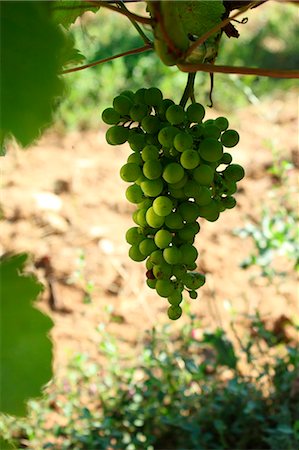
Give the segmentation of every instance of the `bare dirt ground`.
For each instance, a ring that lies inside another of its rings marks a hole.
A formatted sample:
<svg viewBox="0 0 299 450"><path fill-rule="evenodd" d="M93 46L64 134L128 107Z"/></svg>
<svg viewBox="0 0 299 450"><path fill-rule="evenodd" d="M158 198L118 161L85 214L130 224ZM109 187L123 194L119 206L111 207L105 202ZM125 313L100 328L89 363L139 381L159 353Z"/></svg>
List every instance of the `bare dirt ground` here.
<svg viewBox="0 0 299 450"><path fill-rule="evenodd" d="M46 289L39 304L55 320L52 334L55 344L56 371L64 367L68 359L78 352L86 352L92 355L100 337L96 329L99 323L109 321L109 329L129 352L142 340L143 330L167 321L167 301L160 298L146 286L144 264L130 261L127 255L128 247L123 236L132 223L131 214L134 208L126 201L124 193L126 185L119 177L119 170L129 153L128 146L110 147L105 143L104 128L98 131L78 132L62 136L49 132L33 147L22 152L13 146L2 161L4 186L1 203L3 214L0 251L29 251L35 263L46 257L52 268L49 276L53 290ZM239 319L259 309L265 318L273 321L283 314L291 318L298 317L299 306L295 274L290 273L286 279L269 284L259 277L252 277L260 270L256 267L243 271L238 265L254 249L251 240L234 236L232 232L235 228L244 226L246 222L259 220L263 206L277 204L286 187L274 188L274 180L267 171L273 160L273 155L264 140L270 139L276 149L281 150L281 158L292 161L295 166L289 173L289 185L294 188L298 171L298 109L296 92L279 94L275 99L247 107L231 119L231 126L240 131L241 142L233 153L234 160L245 167L248 176L240 183L236 209L225 212L216 223L203 222L196 244L200 254L199 269L207 274L207 281L197 300L190 301L190 309L202 322L203 327L227 326L233 314ZM45 271L40 262L37 271L40 277L45 280ZM286 269L286 261L278 259L277 264ZM210 117L220 115L212 111Z"/></svg>

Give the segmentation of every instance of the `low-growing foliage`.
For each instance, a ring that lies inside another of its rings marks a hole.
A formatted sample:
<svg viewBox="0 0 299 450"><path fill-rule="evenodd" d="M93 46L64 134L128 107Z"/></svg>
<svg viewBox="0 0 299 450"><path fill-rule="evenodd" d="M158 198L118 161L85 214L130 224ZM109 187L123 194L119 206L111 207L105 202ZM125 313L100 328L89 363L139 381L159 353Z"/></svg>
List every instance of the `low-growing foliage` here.
<svg viewBox="0 0 299 450"><path fill-rule="evenodd" d="M221 328L209 333L201 332L199 323L192 316L189 324L183 325L178 334L173 333L168 325L160 329L154 328L146 336L137 361L130 358L126 353L126 359L103 324L98 329L101 336L100 353L106 357L105 365L90 361L88 356L80 354L69 364L69 372L64 379L53 383L42 400L30 402L30 414L28 419L17 421L8 417L1 421L6 428L6 437L14 438L17 448L69 450L74 449L96 450L107 449L235 449L280 449L293 450L299 446L299 394L298 387L299 365L299 351L295 342L290 341L287 346L271 331L266 328L257 314L249 321L248 336L230 340ZM291 325L292 332L297 333L299 328Z"/></svg>

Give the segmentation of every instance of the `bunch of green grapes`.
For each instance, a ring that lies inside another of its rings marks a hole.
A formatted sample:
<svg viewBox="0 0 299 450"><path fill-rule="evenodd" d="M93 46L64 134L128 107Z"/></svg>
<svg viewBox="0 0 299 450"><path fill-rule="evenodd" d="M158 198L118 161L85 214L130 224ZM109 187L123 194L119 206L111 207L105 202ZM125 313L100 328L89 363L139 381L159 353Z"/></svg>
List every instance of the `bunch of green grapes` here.
<svg viewBox="0 0 299 450"><path fill-rule="evenodd" d="M197 298L197 291L205 282L205 275L196 271L198 252L194 244L195 236L201 230L197 218L203 218L209 221L216 221L222 212L235 206L236 202L233 195L237 190L237 182L244 177L244 170L239 164L232 164L232 156L223 149L233 147L239 142L239 135L235 130L229 129L228 119L221 117L204 121L205 109L200 103L193 103L185 109L169 99L164 99L160 90L154 87L147 89L143 88L134 93L130 91L124 91L113 100L113 107L105 109L102 114L103 121L110 126L106 134L107 142L112 145L119 145L128 142L132 150L125 165L121 168L120 175L124 181L131 183L126 192L126 199L137 206L132 218L136 225L127 231L126 240L130 245L129 256L135 261L146 261L146 269L147 285L169 301L168 313L169 319L178 319L182 313L181 304L185 289L191 298Z"/></svg>

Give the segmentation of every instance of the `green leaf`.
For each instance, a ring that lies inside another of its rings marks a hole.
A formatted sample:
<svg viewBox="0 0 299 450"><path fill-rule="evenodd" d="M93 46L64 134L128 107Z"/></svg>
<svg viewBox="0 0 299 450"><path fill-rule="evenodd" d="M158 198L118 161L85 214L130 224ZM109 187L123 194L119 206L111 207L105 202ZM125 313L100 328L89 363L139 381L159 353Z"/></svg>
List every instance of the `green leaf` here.
<svg viewBox="0 0 299 450"><path fill-rule="evenodd" d="M30 398L40 395L42 386L49 381L52 375L52 344L47 335L53 324L52 320L36 309L32 303L43 289L42 285L33 274L27 274L23 272L28 256L26 253L12 256L5 256L0 259L1 296L0 335L1 348L0 357L1 392L0 401L0 411L14 415L26 415L26 401Z"/></svg>
<svg viewBox="0 0 299 450"><path fill-rule="evenodd" d="M40 131L50 124L52 119L53 102L55 98L63 93L63 81L57 76L61 71L61 49L65 43L65 38L60 28L52 23L49 2L36 2L32 1L20 2L13 2L5 1L0 4L1 11L0 32L0 48L3 64L1 69L0 90L1 121L0 134L3 140L12 135L25 147L40 135Z"/></svg>
<svg viewBox="0 0 299 450"><path fill-rule="evenodd" d="M176 3L177 8L184 28L186 33L190 33L199 37L210 30L215 26L221 22L223 13L225 12L225 9L222 0L202 0L200 1L180 1Z"/></svg>
<svg viewBox="0 0 299 450"><path fill-rule="evenodd" d="M215 333L205 333L204 336L203 342L207 343L213 346L217 353L216 358L218 364L227 366L232 369L236 369L237 364L238 360L235 354L234 349L232 343L225 338L223 330L217 329Z"/></svg>
<svg viewBox="0 0 299 450"><path fill-rule="evenodd" d="M75 43L74 37L68 32L64 31L65 39L65 43L63 47L61 49L61 65L64 66L68 66L69 64L74 65L81 63L85 58L79 51L79 50L74 47Z"/></svg>
<svg viewBox="0 0 299 450"><path fill-rule="evenodd" d="M67 28L76 21L76 19L87 11L97 12L101 6L96 6L89 4L85 1L77 1L79 0L69 1L60 0L52 2L52 11L53 19L55 23L60 24Z"/></svg>

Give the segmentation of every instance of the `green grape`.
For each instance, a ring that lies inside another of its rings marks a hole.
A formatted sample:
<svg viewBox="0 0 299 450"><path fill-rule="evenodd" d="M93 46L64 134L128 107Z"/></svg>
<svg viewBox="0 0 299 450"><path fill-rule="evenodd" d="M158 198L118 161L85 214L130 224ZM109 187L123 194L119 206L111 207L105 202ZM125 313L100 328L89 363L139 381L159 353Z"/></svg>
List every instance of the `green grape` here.
<svg viewBox="0 0 299 450"><path fill-rule="evenodd" d="M162 191L164 186L163 183L162 179L159 178L155 180L150 180L142 181L141 184L141 188L143 192L146 196L153 197L157 197Z"/></svg>
<svg viewBox="0 0 299 450"><path fill-rule="evenodd" d="M163 253L162 250L155 250L150 256L149 258L151 262L155 265L161 265L165 263L165 261L163 257Z"/></svg>
<svg viewBox="0 0 299 450"><path fill-rule="evenodd" d="M133 163L139 165L137 166L141 166L143 162L140 154L136 153L132 153L131 156L130 154L127 160L127 163Z"/></svg>
<svg viewBox="0 0 299 450"><path fill-rule="evenodd" d="M216 201L214 200L212 200L208 205L202 206L199 207L199 215L209 221L212 222L216 221L219 217L219 209Z"/></svg>
<svg viewBox="0 0 299 450"><path fill-rule="evenodd" d="M145 162L143 168L143 173L147 179L148 178L150 180L155 180L159 178L162 174L163 169L161 164L160 161L151 159Z"/></svg>
<svg viewBox="0 0 299 450"><path fill-rule="evenodd" d="M229 148L237 145L239 141L239 135L237 131L229 129L224 132L221 137L221 141L223 145L224 146Z"/></svg>
<svg viewBox="0 0 299 450"><path fill-rule="evenodd" d="M182 216L184 220L188 223L192 222L198 218L199 214L199 206L194 202L188 201L184 201L179 205L178 210L179 212Z"/></svg>
<svg viewBox="0 0 299 450"><path fill-rule="evenodd" d="M231 180L226 180L225 185L225 189L224 187L223 193L227 195L228 196L230 196L237 192L237 186L236 182L235 182Z"/></svg>
<svg viewBox="0 0 299 450"><path fill-rule="evenodd" d="M138 245L133 245L129 250L129 257L134 261L140 262L145 260L146 258L146 256L141 253L139 249Z"/></svg>
<svg viewBox="0 0 299 450"><path fill-rule="evenodd" d="M197 299L198 295L198 294L195 290L191 290L190 292L189 290L189 297L192 299Z"/></svg>
<svg viewBox="0 0 299 450"><path fill-rule="evenodd" d="M148 109L147 105L143 104L134 104L131 108L129 112L129 114L131 118L134 122L140 122L146 117L148 113Z"/></svg>
<svg viewBox="0 0 299 450"><path fill-rule="evenodd" d="M146 133L146 145L151 145L160 146L160 144L157 138L157 134L152 134Z"/></svg>
<svg viewBox="0 0 299 450"><path fill-rule="evenodd" d="M179 306L183 299L183 298L182 294L180 290L176 290L168 297L168 301L171 305L175 307Z"/></svg>
<svg viewBox="0 0 299 450"><path fill-rule="evenodd" d="M158 136L158 140L161 145L165 147L169 148L173 146L174 139L177 134L178 134L179 130L176 128L172 126L166 126L159 131Z"/></svg>
<svg viewBox="0 0 299 450"><path fill-rule="evenodd" d="M163 256L166 262L171 265L178 264L181 260L182 255L180 249L177 247L173 245L173 246L166 248L163 251Z"/></svg>
<svg viewBox="0 0 299 450"><path fill-rule="evenodd" d="M222 157L220 161L223 164L227 164L227 165L231 163L232 162L232 158L231 154L230 154L226 152L224 152Z"/></svg>
<svg viewBox="0 0 299 450"><path fill-rule="evenodd" d="M145 102L145 96L146 88L141 88L137 90L134 95L134 101L135 103L144 104Z"/></svg>
<svg viewBox="0 0 299 450"><path fill-rule="evenodd" d="M195 273L191 272L192 273L188 273L184 276L183 281L186 287L189 289L195 290L201 287L205 284L205 277L204 275L199 273Z"/></svg>
<svg viewBox="0 0 299 450"><path fill-rule="evenodd" d="M157 146L153 145L146 145L142 150L141 154L143 161L147 161L153 159L155 159L154 160L159 158L159 150Z"/></svg>
<svg viewBox="0 0 299 450"><path fill-rule="evenodd" d="M152 207L152 199L148 198L145 198L142 202L138 203L137 207L139 208L137 209L145 209L147 210L151 205Z"/></svg>
<svg viewBox="0 0 299 450"><path fill-rule="evenodd" d="M186 197L183 189L181 188L182 189L177 189L169 188L169 192L171 196L175 199L185 199L185 197Z"/></svg>
<svg viewBox="0 0 299 450"><path fill-rule="evenodd" d="M186 150L181 154L180 161L180 162L183 168L188 169L193 169L197 167L200 161L200 158L198 152L193 150Z"/></svg>
<svg viewBox="0 0 299 450"><path fill-rule="evenodd" d="M166 118L170 124L171 123L173 125L179 124L185 121L186 115L183 107L179 105L171 105L166 111Z"/></svg>
<svg viewBox="0 0 299 450"><path fill-rule="evenodd" d="M211 193L210 189L204 186L203 185L199 193L199 194L195 199L196 202L198 206L203 206L207 205L211 202L212 198L211 197Z"/></svg>
<svg viewBox="0 0 299 450"><path fill-rule="evenodd" d="M224 117L217 117L219 118L215 119L214 123L221 131L225 131L228 128L229 124L228 120Z"/></svg>
<svg viewBox="0 0 299 450"><path fill-rule="evenodd" d="M134 103L135 99L135 93L134 95L133 91L129 90L126 90L120 93L121 96L125 96L132 100Z"/></svg>
<svg viewBox="0 0 299 450"><path fill-rule="evenodd" d="M115 109L110 107L105 109L102 114L102 118L103 122L109 125L113 125L117 124L120 120L120 115Z"/></svg>
<svg viewBox="0 0 299 450"><path fill-rule="evenodd" d="M236 206L236 202L235 198L231 196L227 196L227 197L221 199L221 201L226 209L231 209L235 207Z"/></svg>
<svg viewBox="0 0 299 450"><path fill-rule="evenodd" d="M194 263L186 265L186 269L190 271L192 271L196 269L197 267L197 265L195 261Z"/></svg>
<svg viewBox="0 0 299 450"><path fill-rule="evenodd" d="M143 199L143 192L141 188L137 185L135 184L128 187L125 194L128 201L132 203L140 203Z"/></svg>
<svg viewBox="0 0 299 450"><path fill-rule="evenodd" d="M206 125L203 133L204 137L208 137L213 138L218 140L219 136L220 138L221 133L220 129L216 126L211 124L212 125Z"/></svg>
<svg viewBox="0 0 299 450"><path fill-rule="evenodd" d="M166 118L165 113L166 115L166 110L167 110L169 106L173 105L175 103L170 99L165 99L158 105L157 110L157 112L159 116L162 120L165 120Z"/></svg>
<svg viewBox="0 0 299 450"><path fill-rule="evenodd" d="M200 194L201 186L197 185L199 184L193 180L188 180L183 189L184 193L187 198L193 198Z"/></svg>
<svg viewBox="0 0 299 450"><path fill-rule="evenodd" d="M131 245L138 245L144 238L144 236L142 234L141 228L137 227L132 227L128 229L125 236L127 243Z"/></svg>
<svg viewBox="0 0 299 450"><path fill-rule="evenodd" d="M208 119L202 124L205 126L214 125L214 121L215 123L214 119Z"/></svg>
<svg viewBox="0 0 299 450"><path fill-rule="evenodd" d="M111 145L119 145L124 143L127 141L129 132L127 128L120 126L115 125L108 129L106 133L106 138L107 142Z"/></svg>
<svg viewBox="0 0 299 450"><path fill-rule="evenodd" d="M161 279L163 280L157 280L156 287L155 287L158 294L162 297L167 297L171 295L174 291L175 289L173 281Z"/></svg>
<svg viewBox="0 0 299 450"><path fill-rule="evenodd" d="M133 104L132 100L128 97L125 95L120 95L116 97L115 97L113 101L113 107L121 116L125 116L129 115L130 110Z"/></svg>
<svg viewBox="0 0 299 450"><path fill-rule="evenodd" d="M160 248L161 249L168 247L172 240L172 235L169 231L162 229L160 229L155 235L154 239L156 246Z"/></svg>
<svg viewBox="0 0 299 450"><path fill-rule="evenodd" d="M151 289L155 289L157 281L156 279L147 279L146 282L149 288L150 287Z"/></svg>
<svg viewBox="0 0 299 450"><path fill-rule="evenodd" d="M189 131L192 136L196 139L201 138L203 136L205 128L203 125L193 125Z"/></svg>
<svg viewBox="0 0 299 450"><path fill-rule="evenodd" d="M192 223L186 224L182 230L179 230L177 234L180 239L184 241L189 241L193 239L196 234L200 231L200 225L197 223L199 222L196 222Z"/></svg>
<svg viewBox="0 0 299 450"><path fill-rule="evenodd" d="M168 183L169 187L173 189L179 189L185 186L188 181L188 177L186 173L185 172L183 178L179 181L175 183Z"/></svg>
<svg viewBox="0 0 299 450"><path fill-rule="evenodd" d="M226 209L221 199L217 198L213 200L216 202L218 211L220 213L224 211Z"/></svg>
<svg viewBox="0 0 299 450"><path fill-rule="evenodd" d="M143 208L145 209L140 209L136 211L136 222L139 226L144 228L148 226L146 219L146 215L147 209Z"/></svg>
<svg viewBox="0 0 299 450"><path fill-rule="evenodd" d="M193 147L193 139L191 135L189 133L185 132L179 132L174 138L173 144L176 150L180 151L178 152L183 152L186 150L191 150Z"/></svg>
<svg viewBox="0 0 299 450"><path fill-rule="evenodd" d="M149 238L146 238L140 242L139 247L140 252L147 257L154 251L157 250L157 247L153 239Z"/></svg>
<svg viewBox="0 0 299 450"><path fill-rule="evenodd" d="M205 115L205 110L203 106L201 104L197 103L192 103L187 109L187 116L189 121L195 123L201 123Z"/></svg>
<svg viewBox="0 0 299 450"><path fill-rule="evenodd" d="M245 172L242 166L241 166L237 164L231 164L224 170L223 174L227 180L228 179L234 181L240 181L245 176Z"/></svg>
<svg viewBox="0 0 299 450"><path fill-rule="evenodd" d="M195 262L198 256L198 252L196 248L191 244L187 243L184 244L179 247L179 248L182 254L182 257L181 262L186 265L191 264Z"/></svg>
<svg viewBox="0 0 299 450"><path fill-rule="evenodd" d="M223 154L223 148L221 143L215 139L213 138L205 138L199 145L199 150L198 148L201 157L206 161L211 162L215 162L221 159L221 158Z"/></svg>
<svg viewBox="0 0 299 450"><path fill-rule="evenodd" d="M145 135L140 129L133 128L129 130L128 141L128 142L130 146L134 152L140 152L146 144Z"/></svg>
<svg viewBox="0 0 299 450"><path fill-rule="evenodd" d="M186 269L183 265L179 264L177 265L172 266L172 271L174 276L179 280L183 278L186 273Z"/></svg>
<svg viewBox="0 0 299 450"><path fill-rule="evenodd" d="M153 228L159 228L163 225L164 221L164 217L160 216L157 215L154 211L153 207L151 207L147 210L146 215L146 220L149 226Z"/></svg>
<svg viewBox="0 0 299 450"><path fill-rule="evenodd" d="M174 320L176 320L180 318L182 314L182 308L179 306L174 306L174 305L169 307L167 312L169 319Z"/></svg>
<svg viewBox="0 0 299 450"><path fill-rule="evenodd" d="M144 131L150 134L155 134L159 131L160 127L160 121L158 117L151 115L147 116L142 119L141 125Z"/></svg>
<svg viewBox="0 0 299 450"><path fill-rule="evenodd" d="M174 162L165 166L162 176L167 183L176 183L180 181L184 176L184 170L180 164Z"/></svg>
<svg viewBox="0 0 299 450"><path fill-rule="evenodd" d="M143 172L142 175L135 181L135 185L136 184L139 186L141 186L141 183L148 180L144 175Z"/></svg>
<svg viewBox="0 0 299 450"><path fill-rule="evenodd" d="M144 94L144 101L146 105L155 106L156 106L160 105L163 99L163 97L162 93L158 88L152 87L148 89L147 89Z"/></svg>
<svg viewBox="0 0 299 450"><path fill-rule="evenodd" d="M171 212L173 208L173 203L170 198L169 198L165 196L158 196L153 202L153 206L154 212L158 215L163 217L168 216Z"/></svg>
<svg viewBox="0 0 299 450"><path fill-rule="evenodd" d="M132 163L128 163L124 165L123 165L120 170L120 175L123 180L127 182L133 182L137 180L141 175L142 173L140 168L139 165Z"/></svg>
<svg viewBox="0 0 299 450"><path fill-rule="evenodd" d="M200 166L195 169L192 173L193 177L196 182L202 186L211 186L212 183L214 178L214 172L212 168L208 165L204 164L201 164Z"/></svg>
<svg viewBox="0 0 299 450"><path fill-rule="evenodd" d="M154 265L149 256L146 261L146 268L149 272L150 271L153 269Z"/></svg>
<svg viewBox="0 0 299 450"><path fill-rule="evenodd" d="M178 230L183 228L184 226L183 219L181 215L177 212L171 212L170 214L165 217L165 225L166 227L172 230Z"/></svg>
<svg viewBox="0 0 299 450"><path fill-rule="evenodd" d="M172 266L164 262L160 265L155 265L153 269L153 273L156 279L162 279L166 280L171 278L172 274Z"/></svg>

